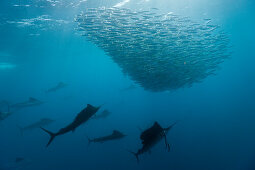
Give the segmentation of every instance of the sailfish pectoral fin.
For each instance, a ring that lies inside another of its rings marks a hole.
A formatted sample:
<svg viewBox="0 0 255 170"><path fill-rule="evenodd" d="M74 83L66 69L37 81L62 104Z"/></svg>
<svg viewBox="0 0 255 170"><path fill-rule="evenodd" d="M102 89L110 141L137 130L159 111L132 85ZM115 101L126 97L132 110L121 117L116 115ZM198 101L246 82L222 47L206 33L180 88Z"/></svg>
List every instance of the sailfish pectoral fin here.
<svg viewBox="0 0 255 170"><path fill-rule="evenodd" d="M170 152L170 144L168 143L166 135L164 134L165 143L167 151Z"/></svg>

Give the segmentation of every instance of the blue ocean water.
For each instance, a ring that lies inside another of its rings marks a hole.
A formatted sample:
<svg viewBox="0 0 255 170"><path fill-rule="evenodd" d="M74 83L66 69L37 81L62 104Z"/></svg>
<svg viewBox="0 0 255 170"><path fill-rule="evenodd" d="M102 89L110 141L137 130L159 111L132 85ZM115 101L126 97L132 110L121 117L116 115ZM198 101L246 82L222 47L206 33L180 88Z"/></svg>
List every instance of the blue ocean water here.
<svg viewBox="0 0 255 170"><path fill-rule="evenodd" d="M204 1L200 0L192 1L184 0L180 1L152 0L109 1L105 0L69 1L26 0L8 1L0 1L0 101L7 101L0 103L0 111L7 111L7 105L3 103L13 104L25 101L32 97L44 102L40 105L21 109L11 109L12 114L0 122L0 170L16 169L27 170L80 170L84 169L95 170L118 170L141 169L152 170L156 169L171 170L255 170L255 148L254 126L255 116L254 98L255 94L255 51L255 24L254 1L250 0ZM209 17L215 24L220 25L229 37L230 41L232 54L220 66L215 75L210 75L201 82L187 88L181 88L168 92L153 92L147 91L137 84L127 75L122 72L121 67L116 63L101 49L89 41L76 30L75 16L81 13L84 8L112 7L117 4L121 7L136 9L156 7L163 12L173 12L181 16L187 16L196 21ZM45 146L49 139L49 135L38 128L26 131L22 135L18 126L24 127L38 121L42 118L49 118L57 121L44 127L49 130L55 132L72 122L76 116L88 103L97 106L104 104L97 114L106 109L112 113L107 117L100 119L91 119L73 132L57 137L47 149ZM156 121L165 128L178 120L178 122L166 136L172 148L169 153L166 149L163 140L151 149L151 153L142 154L138 165L136 158L127 151L135 152L142 147L140 137L141 131L150 127ZM88 145L87 136L93 138L110 134L115 128L127 135L124 139L102 143L92 143ZM44 93L50 88L55 86L60 82L64 82L68 86L51 93ZM129 90L123 90L131 85L136 87ZM19 162L15 161L17 157L24 158Z"/></svg>

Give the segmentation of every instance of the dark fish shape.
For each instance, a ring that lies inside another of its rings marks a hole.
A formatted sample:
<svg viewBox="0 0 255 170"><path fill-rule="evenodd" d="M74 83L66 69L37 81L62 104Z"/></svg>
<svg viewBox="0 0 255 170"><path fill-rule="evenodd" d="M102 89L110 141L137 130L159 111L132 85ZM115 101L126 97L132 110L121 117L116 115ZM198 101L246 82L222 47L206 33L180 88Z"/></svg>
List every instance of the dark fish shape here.
<svg viewBox="0 0 255 170"><path fill-rule="evenodd" d="M16 157L14 161L16 163L8 167L8 169L19 170L24 169L28 169L28 166L30 166L32 162L33 161L28 158L22 157Z"/></svg>
<svg viewBox="0 0 255 170"><path fill-rule="evenodd" d="M24 160L24 158L22 157L16 157L15 162L18 163Z"/></svg>
<svg viewBox="0 0 255 170"><path fill-rule="evenodd" d="M51 88L46 91L46 93L55 92L61 89L66 87L68 85L62 82L59 82L56 86Z"/></svg>
<svg viewBox="0 0 255 170"><path fill-rule="evenodd" d="M10 108L19 109L25 108L27 107L38 106L42 104L44 104L44 102L32 97L30 97L27 101L19 103L14 104L10 106Z"/></svg>
<svg viewBox="0 0 255 170"><path fill-rule="evenodd" d="M0 121L2 121L9 117L9 116L13 114L13 112L10 112L10 108L8 103L6 103L7 105L7 109L8 107L7 111L0 111Z"/></svg>
<svg viewBox="0 0 255 170"><path fill-rule="evenodd" d="M176 123L175 123L170 126L166 128L162 128L158 123L159 122L155 122L153 126L146 130L141 133L140 138L142 141L142 148L141 148L135 153L136 152L131 152L136 158L139 163L139 155L143 154L147 152L150 152L151 148L155 146L157 143L163 139L165 140L165 145L169 152L170 150L170 146L167 141L167 137L166 136L169 131Z"/></svg>
<svg viewBox="0 0 255 170"><path fill-rule="evenodd" d="M19 126L17 127L21 130L20 131L22 135L24 131L31 130L39 128L43 126L46 126L54 122L56 120L54 120L47 118L43 118L38 121L34 123L24 127L19 127Z"/></svg>
<svg viewBox="0 0 255 170"><path fill-rule="evenodd" d="M13 114L12 112L1 112L0 110L0 121L2 121L9 117L9 116Z"/></svg>
<svg viewBox="0 0 255 170"><path fill-rule="evenodd" d="M127 135L125 135L119 131L117 130L113 130L112 134L110 135L105 136L97 138L91 139L88 138L89 143L93 142L96 143L102 143L107 141L116 140L120 139L126 136Z"/></svg>
<svg viewBox="0 0 255 170"><path fill-rule="evenodd" d="M106 110L104 110L99 114L95 115L92 119L100 119L108 117L111 113L111 112L105 109Z"/></svg>
<svg viewBox="0 0 255 170"><path fill-rule="evenodd" d="M74 132L76 128L88 121L100 108L102 106L96 107L95 107L89 104L87 104L87 107L82 110L75 118L73 122L67 126L63 128L62 128L56 133L51 132L41 127L41 129L48 133L50 136L51 137L47 145L46 146L48 147L56 136L62 135L71 131Z"/></svg>

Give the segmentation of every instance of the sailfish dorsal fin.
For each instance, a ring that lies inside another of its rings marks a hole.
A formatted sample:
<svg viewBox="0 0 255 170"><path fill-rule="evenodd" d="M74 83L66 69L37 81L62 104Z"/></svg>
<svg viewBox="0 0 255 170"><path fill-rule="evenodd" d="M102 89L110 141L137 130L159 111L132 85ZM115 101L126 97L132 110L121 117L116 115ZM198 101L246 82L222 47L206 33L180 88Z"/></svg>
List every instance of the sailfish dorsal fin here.
<svg viewBox="0 0 255 170"><path fill-rule="evenodd" d="M89 108L93 108L95 107L90 104L87 104L87 107Z"/></svg>
<svg viewBox="0 0 255 170"><path fill-rule="evenodd" d="M113 134L119 134L121 133L117 130L113 130Z"/></svg>

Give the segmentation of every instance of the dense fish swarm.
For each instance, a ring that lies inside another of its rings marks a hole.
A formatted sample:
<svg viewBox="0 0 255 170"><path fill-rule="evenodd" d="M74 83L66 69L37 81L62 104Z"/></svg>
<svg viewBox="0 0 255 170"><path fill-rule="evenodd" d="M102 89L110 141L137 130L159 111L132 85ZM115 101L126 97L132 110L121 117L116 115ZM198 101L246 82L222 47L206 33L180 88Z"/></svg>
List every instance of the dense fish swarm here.
<svg viewBox="0 0 255 170"><path fill-rule="evenodd" d="M102 49L122 68L123 72L127 74L136 82L141 85L144 89L152 91L158 91L173 90L182 87L190 86L195 82L199 82L209 75L213 74L223 60L229 56L228 49L229 48L228 37L214 25L210 25L210 19L205 19L203 24L194 23L188 18L175 15L171 13L165 14L158 14L157 9L152 9L148 11L133 11L129 9L121 8L89 8L76 17L76 22L78 22L78 30L82 31L82 35Z"/></svg>

